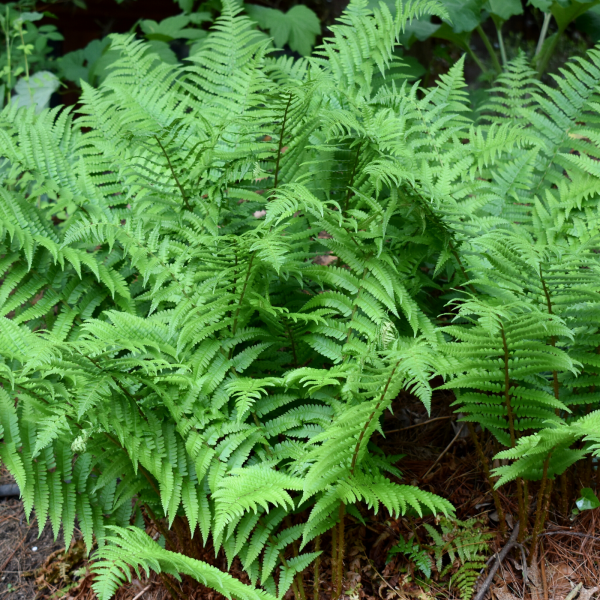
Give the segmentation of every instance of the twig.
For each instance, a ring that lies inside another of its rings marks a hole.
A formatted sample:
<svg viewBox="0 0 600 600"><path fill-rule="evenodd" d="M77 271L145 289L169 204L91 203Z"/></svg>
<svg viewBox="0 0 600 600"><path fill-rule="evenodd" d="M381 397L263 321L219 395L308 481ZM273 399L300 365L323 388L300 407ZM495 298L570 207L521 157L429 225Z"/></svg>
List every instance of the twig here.
<svg viewBox="0 0 600 600"><path fill-rule="evenodd" d="M150 589L151 585L148 585L138 593L132 600L139 600L146 591Z"/></svg>
<svg viewBox="0 0 600 600"><path fill-rule="evenodd" d="M464 423L462 423L455 436L452 440L444 450L438 457L431 467L428 470L423 477L424 480L428 475L438 463L441 459L449 450L461 433L464 427Z"/></svg>
<svg viewBox="0 0 600 600"><path fill-rule="evenodd" d="M565 600L573 600L579 593L583 586L582 582L578 583L573 589L565 598Z"/></svg>
<svg viewBox="0 0 600 600"><path fill-rule="evenodd" d="M372 561L367 557L367 559L375 572L387 587L393 592L400 598L402 599L403 597L398 591L390 585L387 581L379 572Z"/></svg>
<svg viewBox="0 0 600 600"><path fill-rule="evenodd" d="M27 529L27 530L20 543L16 546L12 552L5 561L0 569L0 573L4 572L4 570L9 564L16 553L22 546L26 540L28 536L29 532L35 521L35 517L32 522Z"/></svg>
<svg viewBox="0 0 600 600"><path fill-rule="evenodd" d="M402 428L394 430L383 432L386 434L396 433L408 430L429 424L437 421L450 419L454 418L454 414L449 416L445 416L439 417L422 422L418 423Z"/></svg>
<svg viewBox="0 0 600 600"><path fill-rule="evenodd" d="M545 532L541 533L538 537L550 535L569 535L586 538L594 540L600 542L600 537L595 536L588 534L576 532L566 531L553 531L549 532Z"/></svg>
<svg viewBox="0 0 600 600"><path fill-rule="evenodd" d="M484 597L493 580L496 573L502 562L509 552L516 544L521 523L517 522L508 541L497 557L496 563L492 566L488 575L482 586L475 596L473 600L483 600Z"/></svg>

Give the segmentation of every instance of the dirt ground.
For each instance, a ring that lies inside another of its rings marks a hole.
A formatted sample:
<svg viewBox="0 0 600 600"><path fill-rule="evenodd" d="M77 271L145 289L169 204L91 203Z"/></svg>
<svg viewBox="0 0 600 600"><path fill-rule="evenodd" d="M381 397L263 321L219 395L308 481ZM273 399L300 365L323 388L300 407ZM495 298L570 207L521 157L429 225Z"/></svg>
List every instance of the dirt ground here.
<svg viewBox="0 0 600 600"><path fill-rule="evenodd" d="M386 452L406 455L398 464L403 473L402 482L417 485L448 498L456 506L458 519L464 519L479 515L492 533L497 533L491 545L494 552L499 552L505 543L498 531L490 491L483 477L472 443L466 435L459 433L446 399L437 397L430 417L424 411L422 404L402 397L383 423L387 439L377 441ZM600 600L600 509L585 511L567 523L557 513L553 503L537 558L529 568L524 564L525 548L516 548L501 565L486 598L492 600ZM61 535L55 543L49 524L39 537L34 514L27 523L20 499L0 499L0 600L93 600L97 598L91 587L92 579L79 531L67 553ZM377 515L369 515L365 525L348 516L346 528L345 600L425 600L458 598L443 583L434 581L428 590L406 578L405 558L399 555L386 564L387 551L402 538L407 539L414 526L404 518L391 519L383 510ZM181 584L170 579L171 592L166 590L164 580L154 573L148 578L137 579L134 573L131 583L118 590L115 600L166 600L171 598L195 600L221 600L219 594L185 578ZM325 537L320 571L319 600L330 599L331 564ZM507 515L518 514L513 491L507 486L501 489L501 499ZM207 549L202 558L223 570L227 567L224 557ZM310 568L304 578L309 598L313 598L313 576ZM229 572L247 582L237 559ZM5 470L0 470L0 484L12 483L12 479Z"/></svg>

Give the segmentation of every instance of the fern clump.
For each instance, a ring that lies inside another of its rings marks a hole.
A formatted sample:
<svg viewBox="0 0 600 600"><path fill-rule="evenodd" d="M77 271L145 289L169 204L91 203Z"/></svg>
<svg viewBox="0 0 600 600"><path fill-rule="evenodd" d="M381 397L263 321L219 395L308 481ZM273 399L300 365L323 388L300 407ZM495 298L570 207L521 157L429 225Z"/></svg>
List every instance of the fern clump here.
<svg viewBox="0 0 600 600"><path fill-rule="evenodd" d="M188 575L236 599L282 597L290 587L303 599L302 572L320 556L320 536L331 529L338 557L335 574L337 594L342 592L345 514L360 503L374 511L452 514L451 503L433 493L400 483L396 459L376 447L380 418L403 389L415 394L429 410L433 376L443 374L465 418L490 431L517 461L497 472L505 480L552 479L599 444L595 433L598 330L597 203L600 185L593 157L598 155L597 117L600 52L571 64L552 90L536 82L522 57L507 68L478 122L473 121L460 61L429 90L384 76L396 61L393 51L408 22L426 13L448 16L435 0L397 1L394 16L384 4L370 10L365 0L354 0L319 48L308 58L273 57L273 46L234 2L225 2L221 17L186 66L165 64L149 43L114 35L110 49L119 55L106 79L97 89L84 82L80 111L19 109L12 103L1 112L0 273L0 456L18 482L28 514L35 507L40 532L47 521L69 541L77 520L88 548L98 541L96 591L108 599L133 568ZM253 585L245 586L191 557L160 546L139 529L146 519L160 528L187 529L194 542L223 550L230 566L237 556ZM455 550L468 569L454 573L456 585L466 599L481 558ZM453 289L449 326L439 297ZM584 448L572 448L583 435Z"/></svg>
<svg viewBox="0 0 600 600"><path fill-rule="evenodd" d="M240 598L281 596L292 586L300 594L298 575L319 555L312 540L338 523L342 549L344 508L359 502L398 516L408 510L452 512L451 504L433 494L391 480L400 474L390 458L369 447L381 415L401 389L410 389L429 406L436 345L441 338L415 298L411 263L398 260L395 249L407 240L400 213L407 212L396 189L370 170L387 151L381 127L391 128L399 117L369 91L375 69L383 72L391 59L391 51L406 22L427 9L442 10L433 2L399 3L395 18L385 7L372 12L357 1L314 59L293 61L270 58L271 45L234 3L227 4L208 40L184 68L163 63L146 43L115 35L110 48L121 56L98 89L83 83L81 116L57 109L37 114L8 106L1 115L3 157L2 180L1 405L1 458L18 480L28 514L35 505L40 532L49 518L56 536L62 526L67 543L77 521L89 549L98 540L96 591L108 599L129 571L124 565L190 575L218 590ZM143 533L126 527L144 517L173 526L184 521L191 535L224 550L230 565L237 555L257 590L215 575L212 568L160 547ZM330 252L336 264L321 266L315 259ZM350 46L365 54L357 64Z"/></svg>
<svg viewBox="0 0 600 600"><path fill-rule="evenodd" d="M388 562L397 554L403 555L420 574L415 575L415 580L425 585L431 582L433 570L435 569L435 581L446 580L449 587L454 588L462 600L470 600L481 571L485 566L494 534L486 530L480 518L473 518L465 521L444 517L437 519L435 525L423 523L432 544L427 544L415 536L408 540L402 539L388 551Z"/></svg>

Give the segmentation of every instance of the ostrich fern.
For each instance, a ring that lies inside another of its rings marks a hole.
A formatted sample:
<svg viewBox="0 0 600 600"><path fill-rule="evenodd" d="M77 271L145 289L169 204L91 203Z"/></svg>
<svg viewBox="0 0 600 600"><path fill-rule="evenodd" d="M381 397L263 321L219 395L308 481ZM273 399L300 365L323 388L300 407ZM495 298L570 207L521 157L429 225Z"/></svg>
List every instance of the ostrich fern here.
<svg viewBox="0 0 600 600"><path fill-rule="evenodd" d="M88 548L98 540L96 591L108 599L133 568L190 576L236 599L282 597L291 586L300 600L304 595L301 572L320 555L316 538L332 528L339 557L335 584L341 593L345 508L360 503L374 510L452 513L451 504L434 494L400 483L395 460L376 449L381 416L403 388L430 407L432 376L442 372L468 415L511 447L512 457L526 448L527 432L555 441L560 429L563 467L583 453L569 449L579 435L593 436L593 415L568 422L576 406L594 406L594 396L579 393L594 382L597 291L595 261L598 138L596 132L600 53L572 65L554 89L540 88L520 58L503 75L481 122L473 123L460 62L431 89L377 79L392 65L394 46L407 22L427 12L447 16L434 0L397 1L395 17L384 4L373 10L355 0L311 58L272 57L272 46L233 2L227 2L206 43L186 67L163 64L146 43L115 35L111 46L120 56L107 80L96 90L85 83L78 118L68 108L36 112L7 106L0 115L0 278L0 457L17 479L28 514L35 507L40 531L48 521L70 541L76 518ZM182 523L231 562L238 556L253 585L247 586L190 557L162 547L137 528L143 517L178 528ZM455 289L456 315L466 321L442 328L429 289ZM536 450L520 477L537 477L547 456Z"/></svg>
<svg viewBox="0 0 600 600"><path fill-rule="evenodd" d="M296 576L318 556L310 541L336 524L341 508L358 502L399 515L408 509L452 512L450 503L432 494L388 479L400 475L392 460L368 448L380 416L402 388L411 389L428 405L437 332L414 298L411 265L398 260L388 240L408 239L398 219L405 210L395 189L382 192L368 169L382 155L396 116L370 97L372 74L387 67L396 38L409 19L438 6L431 1L400 5L395 19L385 7L372 13L360 2L353 4L315 58L293 62L269 57L271 47L234 3L227 4L206 45L185 69L162 64L145 43L121 36L112 41L121 58L98 90L83 84L81 116L75 119L68 109L36 113L7 107L2 114L2 270L1 457L18 481L28 513L35 505L40 531L49 517L56 536L61 526L68 543L77 519L88 548L99 542L96 592L108 599L129 571L125 564L176 574L186 573L221 592L243 598L282 596L291 587L302 598L302 583ZM192 537L197 532L218 551L223 548L230 564L237 555L257 590L216 574L214 568L161 548L141 531L124 529L132 519L139 523L143 512L158 522L185 518ZM329 251L337 258L335 265L323 266L313 260ZM294 525L289 516L308 509L308 517Z"/></svg>

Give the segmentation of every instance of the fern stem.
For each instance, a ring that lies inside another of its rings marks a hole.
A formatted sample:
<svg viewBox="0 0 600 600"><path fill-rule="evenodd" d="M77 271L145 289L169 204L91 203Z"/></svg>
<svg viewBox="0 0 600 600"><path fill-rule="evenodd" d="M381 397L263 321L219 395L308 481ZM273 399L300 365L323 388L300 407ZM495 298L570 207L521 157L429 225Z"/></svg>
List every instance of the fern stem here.
<svg viewBox="0 0 600 600"><path fill-rule="evenodd" d="M458 263L466 283L473 294L476 294L476 290L473 285L469 282L469 278L463 263L461 259L452 242L450 240L449 245L452 253Z"/></svg>
<svg viewBox="0 0 600 600"><path fill-rule="evenodd" d="M344 214L348 210L348 206L350 198L351 190L351 186L353 186L357 168L360 150L360 144L359 144L356 151L352 172L350 180L350 185L347 186L346 199L345 197Z"/></svg>
<svg viewBox="0 0 600 600"><path fill-rule="evenodd" d="M332 529L331 538L331 578L332 598L335 598L336 584L335 580L336 578L338 557L337 552L337 543L338 539L337 532L337 528L336 526Z"/></svg>
<svg viewBox="0 0 600 600"><path fill-rule="evenodd" d="M334 598L341 598L343 590L343 566L345 555L345 541L344 537L345 531L345 503L341 501L339 509L338 537L337 552L337 559L336 582L335 593Z"/></svg>
<svg viewBox="0 0 600 600"><path fill-rule="evenodd" d="M160 572L159 576L167 590L173 599L174 600L186 600L187 596L181 594L174 586L169 580L167 574Z"/></svg>
<svg viewBox="0 0 600 600"><path fill-rule="evenodd" d="M282 153L283 142L287 117L292 98L292 94L290 93L286 107L284 112L284 116L282 122L280 137L278 145L278 150L276 160L275 172L274 177L274 183L273 190L277 189L278 185L280 160Z"/></svg>
<svg viewBox="0 0 600 600"><path fill-rule="evenodd" d="M536 516L534 524L533 535L527 562L530 566L534 555L538 537L546 516L545 512L546 496L545 496L548 479L547 478L549 465L552 453L550 453L544 462L543 469L543 473L537 500Z"/></svg>
<svg viewBox="0 0 600 600"><path fill-rule="evenodd" d="M489 462L487 457L483 451L479 438L472 423L467 422L467 426L472 439L475 445L477 453L482 464L485 476L491 491L495 507L499 517L500 529L503 535L506 534L507 529L505 515L500 500L499 494L495 488L489 467Z"/></svg>
<svg viewBox="0 0 600 600"><path fill-rule="evenodd" d="M144 503L144 508L148 514L153 524L158 531L165 539L165 544L169 546L172 550L172 551L176 552L177 550L172 541L168 530L164 526L156 516L148 504Z"/></svg>
<svg viewBox="0 0 600 600"><path fill-rule="evenodd" d="M357 303L360 297L362 290L362 284L369 270L365 267L360 281L360 285L356 294L353 307L348 326L346 344L348 344L350 340L353 329L352 326L353 321L358 308L358 304ZM344 362L345 362L349 355L344 355Z"/></svg>
<svg viewBox="0 0 600 600"><path fill-rule="evenodd" d="M502 68L499 62L495 51L487 35L481 26L482 25L478 25L476 29L480 36L489 54L493 64L494 68L499 75L502 71Z"/></svg>
<svg viewBox="0 0 600 600"><path fill-rule="evenodd" d="M568 486L567 475L567 470L561 474L560 480L561 488L561 512L565 520L568 516L569 500ZM599 476L599 482L600 480L600 475ZM598 472L600 473L600 468Z"/></svg>
<svg viewBox="0 0 600 600"><path fill-rule="evenodd" d="M502 322L500 322L500 330L503 344L504 378L504 388L505 402L507 409L511 442L511 447L515 448L516 442L516 437L514 423L514 416L511 404L509 363L510 355L506 338L504 327ZM519 477L516 482L517 486L517 497L519 509L520 530L519 535L520 541L525 534L527 526L527 524L524 500L523 480Z"/></svg>
<svg viewBox="0 0 600 600"><path fill-rule="evenodd" d="M396 363L390 375L382 392L380 399L367 420L359 436L353 455L350 472L353 476L362 441L371 422L374 416L383 402L390 384L400 363L399 359Z"/></svg>
<svg viewBox="0 0 600 600"><path fill-rule="evenodd" d="M299 596L301 600L306 600L306 593L303 578L301 573L296 573L295 576L296 585L298 590ZM297 540L292 543L292 548L293 554L296 559L299 555ZM288 528L292 528L293 524L289 515L286 515L285 522Z"/></svg>
<svg viewBox="0 0 600 600"><path fill-rule="evenodd" d="M247 288L248 283L250 276L253 263L255 257L255 253L252 254L249 261L247 270L243 286L242 291L238 305L235 315L234 320L232 327L232 336L234 336L236 332L239 314L241 310L242 304Z"/></svg>
<svg viewBox="0 0 600 600"><path fill-rule="evenodd" d="M286 330L288 334L290 341L292 351L294 368L298 368L298 363L296 346L292 329L286 325Z"/></svg>
<svg viewBox="0 0 600 600"><path fill-rule="evenodd" d="M319 600L319 595L320 561L320 554L316 559L314 564L313 577L313 600ZM314 552L320 552L321 548L321 535L316 536Z"/></svg>
<svg viewBox="0 0 600 600"><path fill-rule="evenodd" d="M507 409L511 442L511 447L514 447L516 443L516 438L514 424L514 417L511 404L510 387L510 380L509 363L510 355L506 338L504 327L502 323L500 323L500 328L503 345L503 350L504 354L503 358L504 366L504 388L505 402Z"/></svg>
<svg viewBox="0 0 600 600"><path fill-rule="evenodd" d="M166 159L172 174L172 175L181 194L185 207L188 211L192 212L192 208L189 203L187 196L184 191L182 186L176 174L170 159L166 150L157 135L153 135L162 151L162 152Z"/></svg>
<svg viewBox="0 0 600 600"><path fill-rule="evenodd" d="M568 502L567 489L566 472L561 474L561 487L563 491L561 502L561 511L564 517L568 518ZM552 316L554 314L551 296L544 277L541 265L539 266L539 274L542 287L545 296L548 313ZM555 369L552 373L553 379L553 390L555 399L559 401L560 395L560 387L558 377L558 373ZM550 342L551 346L556 347L556 336L550 336ZM556 409L556 414L559 415L559 409Z"/></svg>

